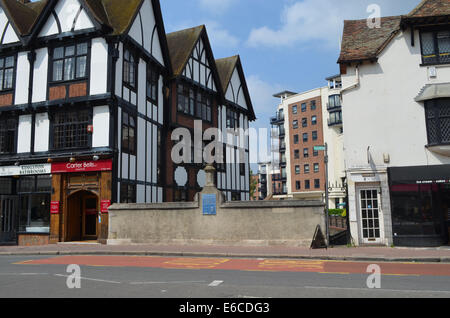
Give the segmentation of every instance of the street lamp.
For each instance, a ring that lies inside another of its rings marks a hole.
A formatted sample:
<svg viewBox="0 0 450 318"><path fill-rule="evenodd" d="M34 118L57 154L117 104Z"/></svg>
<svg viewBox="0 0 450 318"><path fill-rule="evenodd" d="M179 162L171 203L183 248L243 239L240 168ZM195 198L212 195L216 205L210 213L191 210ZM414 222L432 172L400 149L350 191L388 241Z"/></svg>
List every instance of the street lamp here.
<svg viewBox="0 0 450 318"><path fill-rule="evenodd" d="M328 146L326 142L324 146L316 146L314 147L314 151L324 151L325 173L325 197L326 209L325 213L326 231L326 242L328 247L329 245L329 197L328 176L328 160L329 162L328 153Z"/></svg>

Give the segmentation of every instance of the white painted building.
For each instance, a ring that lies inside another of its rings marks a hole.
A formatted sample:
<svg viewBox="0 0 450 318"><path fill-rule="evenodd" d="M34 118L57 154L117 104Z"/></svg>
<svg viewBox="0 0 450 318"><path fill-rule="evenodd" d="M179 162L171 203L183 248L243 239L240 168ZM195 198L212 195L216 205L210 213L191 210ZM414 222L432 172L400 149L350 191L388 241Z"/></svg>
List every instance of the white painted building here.
<svg viewBox="0 0 450 318"><path fill-rule="evenodd" d="M437 0L424 1L408 16L381 18L381 28L369 28L365 20L345 21L341 55L339 61L341 66L345 157L345 164L349 188L350 225L353 242L357 245L411 245L420 246L439 245L448 242L448 225L450 196L448 191L450 184L450 116L450 60L447 56L450 52L450 25L440 17L450 15L448 0L441 6Z"/></svg>

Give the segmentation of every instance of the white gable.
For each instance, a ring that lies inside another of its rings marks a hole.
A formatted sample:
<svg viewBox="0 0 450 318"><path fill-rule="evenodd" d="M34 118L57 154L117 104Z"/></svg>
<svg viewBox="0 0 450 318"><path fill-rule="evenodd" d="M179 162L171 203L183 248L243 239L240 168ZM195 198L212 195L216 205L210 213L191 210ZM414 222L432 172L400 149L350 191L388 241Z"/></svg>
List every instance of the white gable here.
<svg viewBox="0 0 450 318"><path fill-rule="evenodd" d="M244 89L241 82L237 69L235 68L226 93L226 99L246 109L248 109L244 93Z"/></svg>
<svg viewBox="0 0 450 318"><path fill-rule="evenodd" d="M19 38L15 32L6 15L2 8L0 8L0 31L3 36L1 45L2 44L6 44L15 43L20 41Z"/></svg>
<svg viewBox="0 0 450 318"><path fill-rule="evenodd" d="M207 51L202 39L200 39L194 49L192 55L187 64L183 73L184 76L214 91L217 91L215 86L214 77L209 62L207 58Z"/></svg>
<svg viewBox="0 0 450 318"><path fill-rule="evenodd" d="M38 37L43 37L47 36L56 35L62 33L81 30L86 29L90 29L94 28L94 24L90 19L86 11L82 7L78 0L60 0L55 7L54 11L50 15L47 21L41 31Z"/></svg>
<svg viewBox="0 0 450 318"><path fill-rule="evenodd" d="M154 14L153 8L150 0L145 0L131 27L129 32L129 36L133 38L137 42L159 62L164 66L164 61L161 46L159 40L158 32L156 24L156 20Z"/></svg>

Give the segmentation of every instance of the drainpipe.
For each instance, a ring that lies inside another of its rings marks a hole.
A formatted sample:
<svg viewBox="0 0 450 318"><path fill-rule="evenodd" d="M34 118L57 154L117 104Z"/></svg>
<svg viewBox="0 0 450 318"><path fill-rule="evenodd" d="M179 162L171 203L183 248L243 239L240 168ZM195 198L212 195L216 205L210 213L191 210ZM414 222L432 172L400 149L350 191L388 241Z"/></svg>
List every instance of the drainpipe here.
<svg viewBox="0 0 450 318"><path fill-rule="evenodd" d="M30 67L29 74L28 95L28 110L32 110L33 84L34 80L34 68L36 57L36 53L34 49L28 53L28 59ZM32 136L30 145L31 145L30 153L33 155L34 154L35 142L35 129L36 115L34 111L32 111L31 136Z"/></svg>

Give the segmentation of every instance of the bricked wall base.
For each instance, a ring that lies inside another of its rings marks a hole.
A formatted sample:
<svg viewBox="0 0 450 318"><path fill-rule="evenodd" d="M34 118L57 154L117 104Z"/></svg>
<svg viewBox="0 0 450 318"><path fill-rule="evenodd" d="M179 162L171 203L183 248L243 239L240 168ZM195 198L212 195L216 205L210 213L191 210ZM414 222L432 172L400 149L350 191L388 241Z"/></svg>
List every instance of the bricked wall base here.
<svg viewBox="0 0 450 318"><path fill-rule="evenodd" d="M19 234L18 237L18 245L21 246L37 246L48 245L49 243L49 235L45 235L33 234L35 235L29 234Z"/></svg>

